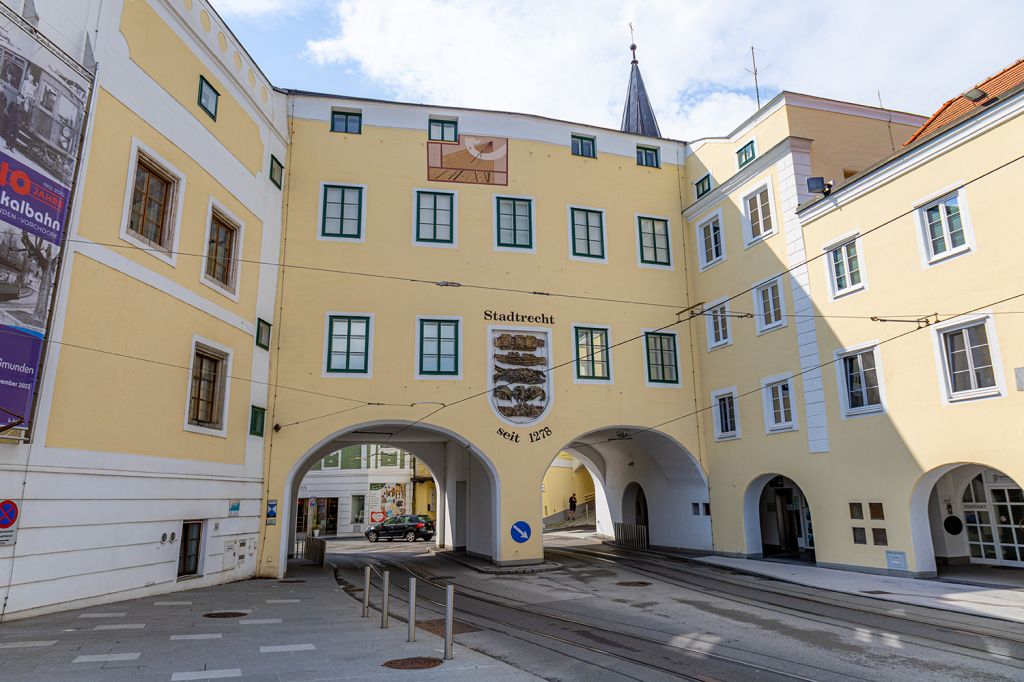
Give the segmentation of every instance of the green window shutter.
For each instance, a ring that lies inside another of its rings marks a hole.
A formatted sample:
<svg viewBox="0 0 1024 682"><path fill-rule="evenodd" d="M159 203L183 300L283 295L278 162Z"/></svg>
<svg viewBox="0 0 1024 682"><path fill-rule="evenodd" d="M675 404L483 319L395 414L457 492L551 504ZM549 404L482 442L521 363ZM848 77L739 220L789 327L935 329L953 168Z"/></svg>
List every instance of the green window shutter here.
<svg viewBox="0 0 1024 682"><path fill-rule="evenodd" d="M263 437L265 430L265 418L266 410L263 408L255 406L251 406L250 427L249 434L255 436Z"/></svg>

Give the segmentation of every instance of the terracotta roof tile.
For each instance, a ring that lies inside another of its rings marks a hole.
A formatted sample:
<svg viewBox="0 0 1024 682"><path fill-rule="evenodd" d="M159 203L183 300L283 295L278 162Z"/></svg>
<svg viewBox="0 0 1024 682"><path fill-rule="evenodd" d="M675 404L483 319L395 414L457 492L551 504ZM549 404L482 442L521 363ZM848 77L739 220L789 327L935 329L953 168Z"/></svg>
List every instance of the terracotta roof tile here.
<svg viewBox="0 0 1024 682"><path fill-rule="evenodd" d="M904 144L905 146L924 136L931 134L946 125L978 108L983 107L995 101L999 96L1024 82L1024 59L1021 59L1003 70L979 83L975 87L984 92L986 96L976 101L969 100L962 94L944 103Z"/></svg>

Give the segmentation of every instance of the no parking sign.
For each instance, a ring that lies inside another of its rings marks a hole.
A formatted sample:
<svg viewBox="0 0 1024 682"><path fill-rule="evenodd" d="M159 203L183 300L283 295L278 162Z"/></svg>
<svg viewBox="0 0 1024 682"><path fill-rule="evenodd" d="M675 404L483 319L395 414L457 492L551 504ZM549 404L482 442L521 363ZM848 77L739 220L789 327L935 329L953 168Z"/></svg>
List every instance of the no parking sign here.
<svg viewBox="0 0 1024 682"><path fill-rule="evenodd" d="M17 503L8 499L0 502L0 546L15 544L18 524L20 517L20 511Z"/></svg>

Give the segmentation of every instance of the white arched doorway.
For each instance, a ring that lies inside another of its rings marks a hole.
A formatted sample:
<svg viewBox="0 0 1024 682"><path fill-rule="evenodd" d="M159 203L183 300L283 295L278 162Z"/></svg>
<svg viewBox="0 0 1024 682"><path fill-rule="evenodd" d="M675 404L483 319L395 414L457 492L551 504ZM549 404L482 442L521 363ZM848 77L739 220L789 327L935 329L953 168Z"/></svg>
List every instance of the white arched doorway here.
<svg viewBox="0 0 1024 682"><path fill-rule="evenodd" d="M493 560L499 556L500 538L498 530L501 491L497 472L493 464L480 449L450 430L424 423L381 420L354 425L324 438L306 451L291 467L280 495L279 518L281 527L280 560L283 568L294 539L296 503L299 498L299 486L313 465L327 455L348 446L367 444L386 444L413 454L428 468L434 479L437 496L436 531L435 541L438 546L464 550L468 553Z"/></svg>
<svg viewBox="0 0 1024 682"><path fill-rule="evenodd" d="M744 527L747 555L753 558L764 558L773 557L813 562L815 558L814 531L810 504L800 486L790 478L777 474L764 474L754 479L747 488L744 499Z"/></svg>

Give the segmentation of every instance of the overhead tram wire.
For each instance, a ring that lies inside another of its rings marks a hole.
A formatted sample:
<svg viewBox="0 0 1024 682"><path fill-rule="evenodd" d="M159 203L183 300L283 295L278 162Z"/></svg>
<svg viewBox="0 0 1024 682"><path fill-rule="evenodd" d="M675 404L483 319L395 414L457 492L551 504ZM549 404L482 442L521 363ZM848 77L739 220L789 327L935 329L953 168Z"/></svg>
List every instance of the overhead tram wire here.
<svg viewBox="0 0 1024 682"><path fill-rule="evenodd" d="M1024 291L1013 295L963 311L957 314L947 316L943 319L929 322L882 340L871 347L875 348L943 322L956 319L1013 300L1024 298ZM657 429L664 426L715 408L713 403L689 413L683 414L668 420L628 433L627 438L613 438L582 444L591 446L616 441L627 440L637 435ZM838 357L791 374L789 378L794 378L838 363L843 357ZM758 387L748 391L733 395L734 400L761 393L765 387Z"/></svg>

